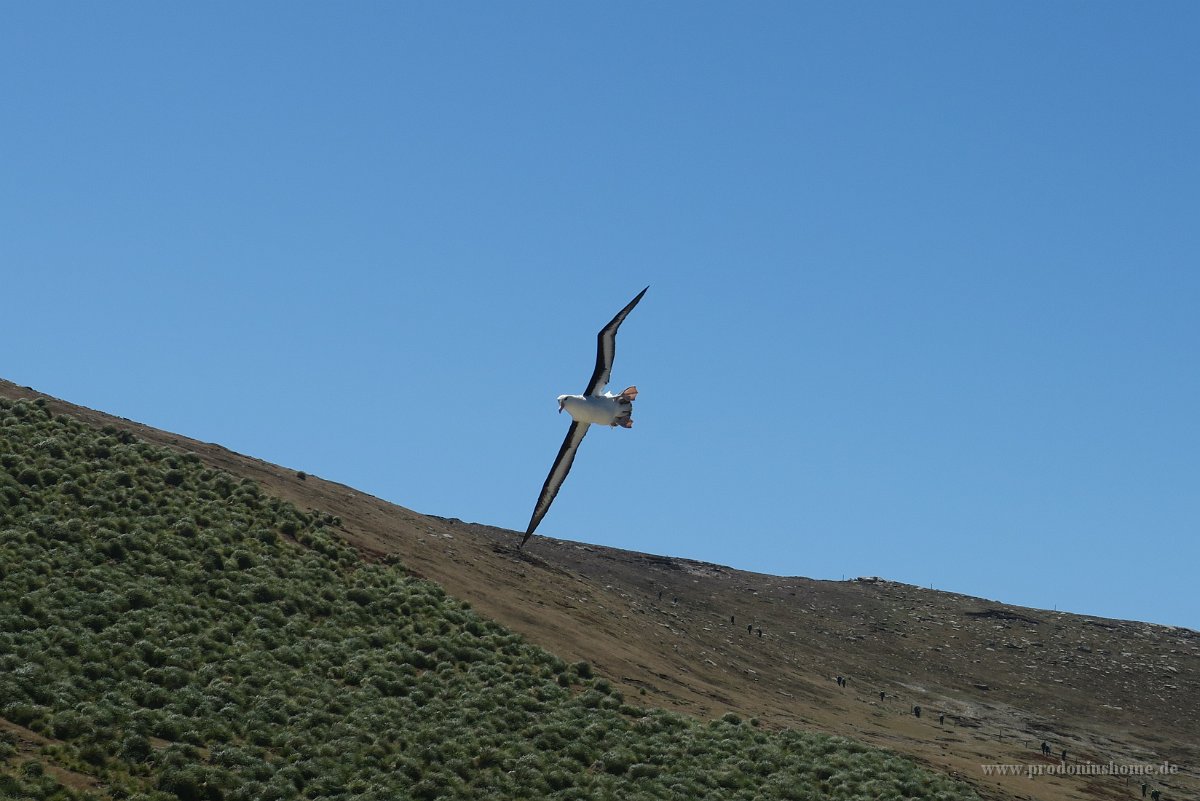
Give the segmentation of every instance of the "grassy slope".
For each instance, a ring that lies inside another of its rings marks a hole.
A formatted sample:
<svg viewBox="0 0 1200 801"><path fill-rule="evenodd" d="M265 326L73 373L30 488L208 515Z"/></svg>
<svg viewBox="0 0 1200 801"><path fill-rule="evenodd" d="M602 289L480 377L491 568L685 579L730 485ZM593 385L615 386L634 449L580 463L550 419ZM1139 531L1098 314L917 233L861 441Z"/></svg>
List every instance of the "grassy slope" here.
<svg viewBox="0 0 1200 801"><path fill-rule="evenodd" d="M368 562L331 535L328 516L265 496L257 486L114 430L99 431L33 403L0 400L0 718L0 797L317 798L963 798L971 791L899 757L848 740L793 731L769 733L732 717L707 725L680 715L632 707L584 664L571 666L480 617L430 583L410 577L400 565Z"/></svg>

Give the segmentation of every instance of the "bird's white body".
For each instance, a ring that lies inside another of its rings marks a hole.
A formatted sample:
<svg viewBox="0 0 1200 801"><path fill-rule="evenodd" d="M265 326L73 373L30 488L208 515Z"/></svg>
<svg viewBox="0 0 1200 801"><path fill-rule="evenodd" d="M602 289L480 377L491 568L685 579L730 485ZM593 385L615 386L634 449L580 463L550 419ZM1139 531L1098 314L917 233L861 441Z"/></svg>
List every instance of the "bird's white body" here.
<svg viewBox="0 0 1200 801"><path fill-rule="evenodd" d="M565 410L576 422L609 426L617 425L618 418L629 411L629 400L624 401L623 406L620 398L609 393L601 395L562 395L558 397L560 408Z"/></svg>

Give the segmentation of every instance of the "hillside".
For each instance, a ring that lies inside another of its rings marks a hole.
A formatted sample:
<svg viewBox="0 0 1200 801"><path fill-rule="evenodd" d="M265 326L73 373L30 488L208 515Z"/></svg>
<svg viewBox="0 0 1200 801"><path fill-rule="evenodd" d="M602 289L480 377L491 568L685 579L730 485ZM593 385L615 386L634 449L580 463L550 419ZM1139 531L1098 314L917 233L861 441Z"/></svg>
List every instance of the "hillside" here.
<svg viewBox="0 0 1200 801"><path fill-rule="evenodd" d="M585 661L570 664L477 614L430 581L414 577L394 560L366 560L335 533L341 521L326 511L301 509L265 492L256 482L204 465L199 457L149 443L115 427L96 428L52 411L44 401L0 401L0 797L221 801L225 799L658 799L959 798L968 789L894 754L840 738L798 731L770 731L730 713L711 723L629 701Z"/></svg>
<svg viewBox="0 0 1200 801"><path fill-rule="evenodd" d="M985 776L981 764L1057 764L1036 750L1042 741L1069 753L1069 762L1175 763L1182 772L1149 778L1166 798L1194 796L1199 789L1200 635L1186 630L1032 610L882 581L825 582L750 574L718 566L541 538L524 553L514 550L515 533L420 515L343 486L57 401L47 400L47 408L194 455L201 464L252 480L268 494L339 521L333 533L370 557L398 558L410 574L431 579L482 614L569 662L586 661L632 704L673 708L701 719L718 719L727 712L761 720L765 729L792 726L838 734L896 750L968 781L985 796L1003 798L1129 798L1139 794L1136 782L1113 776ZM0 396L34 399L37 393L0 383ZM832 680L837 674L849 678L844 688ZM924 710L919 720L910 711L918 703Z"/></svg>

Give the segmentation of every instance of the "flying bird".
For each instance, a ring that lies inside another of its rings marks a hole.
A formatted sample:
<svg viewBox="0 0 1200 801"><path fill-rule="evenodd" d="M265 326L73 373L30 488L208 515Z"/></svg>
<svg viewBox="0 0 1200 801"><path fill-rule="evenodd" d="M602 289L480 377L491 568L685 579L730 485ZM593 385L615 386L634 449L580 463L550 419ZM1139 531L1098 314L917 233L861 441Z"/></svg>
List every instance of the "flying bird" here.
<svg viewBox="0 0 1200 801"><path fill-rule="evenodd" d="M595 369L584 393L580 395L561 395L557 397L560 413L565 409L572 418L572 422L542 489L526 532L521 542L521 548L533 533L547 512L568 474L579 446L591 424L632 428L632 404L638 393L636 386L630 386L617 395L604 391L609 381L615 354L615 341L618 328L648 290L647 286L607 324L598 333Z"/></svg>

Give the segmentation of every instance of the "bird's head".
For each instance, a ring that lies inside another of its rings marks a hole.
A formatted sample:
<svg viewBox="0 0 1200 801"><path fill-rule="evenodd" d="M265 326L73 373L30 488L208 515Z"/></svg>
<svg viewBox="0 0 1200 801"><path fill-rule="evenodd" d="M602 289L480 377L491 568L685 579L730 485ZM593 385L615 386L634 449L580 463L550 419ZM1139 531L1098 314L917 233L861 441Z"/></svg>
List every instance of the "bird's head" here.
<svg viewBox="0 0 1200 801"><path fill-rule="evenodd" d="M568 396L566 395L561 395L557 397L558 405L558 410L560 414L563 411L565 400Z"/></svg>

